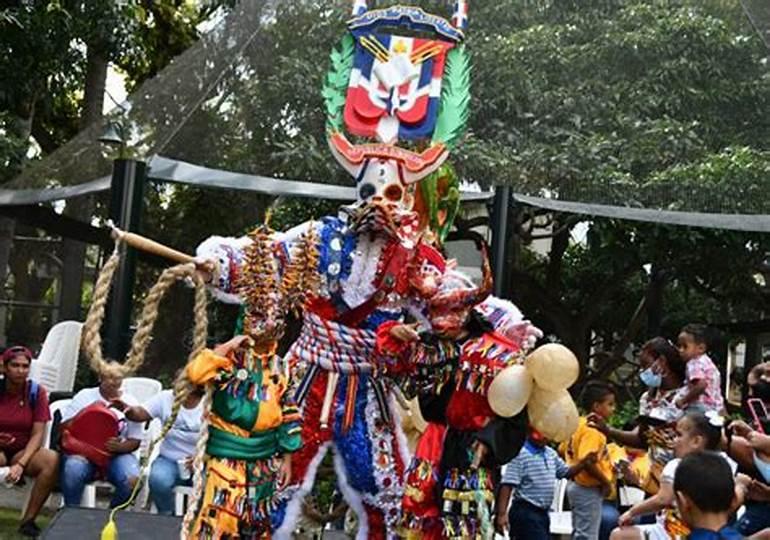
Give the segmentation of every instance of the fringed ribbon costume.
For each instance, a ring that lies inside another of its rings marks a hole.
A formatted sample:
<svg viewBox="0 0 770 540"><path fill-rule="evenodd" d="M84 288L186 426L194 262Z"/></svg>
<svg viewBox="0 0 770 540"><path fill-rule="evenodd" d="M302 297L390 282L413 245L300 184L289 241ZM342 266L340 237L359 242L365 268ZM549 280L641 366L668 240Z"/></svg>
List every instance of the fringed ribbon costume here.
<svg viewBox="0 0 770 540"><path fill-rule="evenodd" d="M385 538L393 535L398 522L402 493L402 478L409 458L387 381L377 373L373 355L376 342L376 328L383 322L402 319L409 308L419 310L420 299L414 287L417 280L434 270L440 276L444 259L432 248L419 242L403 241L397 226L389 228L380 222L377 213L368 211L349 225L348 216L331 217L274 235L274 255L279 269L289 266L297 255L296 240L314 226L318 252L317 271L321 280L318 295L308 300L304 308L301 334L291 347L284 360L291 367L296 401L302 411L302 446L292 459L292 483L281 495L274 516L275 538L291 538L305 497L312 487L317 469L327 452L333 449L335 471L340 490L359 519L359 538ZM233 286L243 265L243 251L249 244L245 240L213 237L199 248L199 254L218 260L220 272L215 283L219 299L239 301ZM410 215L400 225L413 224L415 217Z"/></svg>
<svg viewBox="0 0 770 540"><path fill-rule="evenodd" d="M412 370L403 380L408 393L417 392L422 414L428 425L417 445L414 457L406 473L399 535L412 539L485 539L490 537L492 512L500 467L517 455L525 439L526 429L526 411L510 419L496 416L488 404L486 392L496 374L506 366L519 362L521 358L520 347L503 336L483 328L484 322L473 319L469 325L470 335L459 342L427 336L415 344L407 345L392 338L389 333L392 324L384 324L378 331L378 352L390 357L393 365L404 362L412 364ZM489 449L478 468L472 468L473 446L477 440Z"/></svg>
<svg viewBox="0 0 770 540"><path fill-rule="evenodd" d="M187 366L187 376L194 385L214 385L208 424L205 471L205 485L202 502L194 524L192 538L202 540L267 539L271 537L271 515L273 511L277 468L275 458L296 451L301 445L299 415L298 410L288 396L286 378L277 370L277 358L272 354L244 354L222 357L209 350L205 350Z"/></svg>

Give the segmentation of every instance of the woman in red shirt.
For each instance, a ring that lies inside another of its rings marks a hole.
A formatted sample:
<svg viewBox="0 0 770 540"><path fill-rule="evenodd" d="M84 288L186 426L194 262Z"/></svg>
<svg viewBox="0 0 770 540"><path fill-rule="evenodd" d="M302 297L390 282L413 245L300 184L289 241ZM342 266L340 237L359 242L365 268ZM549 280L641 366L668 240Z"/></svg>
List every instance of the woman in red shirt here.
<svg viewBox="0 0 770 540"><path fill-rule="evenodd" d="M47 392L43 387L32 382L28 378L32 356L29 350L24 347L11 347L4 352L2 356L5 378L0 385L0 467L6 468L5 482L15 484L21 481L23 476L35 478L29 502L18 532L25 536L35 537L40 534L40 530L35 523L35 519L55 484L58 468L58 453L42 447L46 423L51 420Z"/></svg>

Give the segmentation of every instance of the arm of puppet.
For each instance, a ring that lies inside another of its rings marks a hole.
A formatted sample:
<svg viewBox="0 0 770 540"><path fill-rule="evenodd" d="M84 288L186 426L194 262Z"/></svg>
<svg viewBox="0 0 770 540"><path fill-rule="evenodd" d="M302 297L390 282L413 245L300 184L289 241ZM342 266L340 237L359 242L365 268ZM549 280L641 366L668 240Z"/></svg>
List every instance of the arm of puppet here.
<svg viewBox="0 0 770 540"><path fill-rule="evenodd" d="M193 385L202 386L214 379L219 371L229 369L232 365L232 360L225 356L221 356L209 349L203 349L186 367L188 378Z"/></svg>
<svg viewBox="0 0 770 540"><path fill-rule="evenodd" d="M526 439L527 425L527 409L510 418L506 418L495 416L476 434L476 440L484 444L487 449L485 459L486 463L493 462L495 466L501 466L515 458L518 454Z"/></svg>
<svg viewBox="0 0 770 540"><path fill-rule="evenodd" d="M417 333L415 324L406 324L395 321L388 321L378 326L376 333L375 356L376 362L382 369L390 374L397 374L408 370L409 360L413 353L415 344L419 342L419 337Z"/></svg>

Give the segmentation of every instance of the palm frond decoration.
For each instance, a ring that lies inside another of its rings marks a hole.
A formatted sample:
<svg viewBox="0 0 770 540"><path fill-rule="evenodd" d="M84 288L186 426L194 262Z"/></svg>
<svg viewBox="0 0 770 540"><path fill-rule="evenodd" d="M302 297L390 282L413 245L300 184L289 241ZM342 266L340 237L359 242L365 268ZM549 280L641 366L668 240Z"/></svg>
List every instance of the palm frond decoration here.
<svg viewBox="0 0 770 540"><path fill-rule="evenodd" d="M327 74L322 91L326 110L326 127L327 133L339 132L343 130L344 119L343 114L346 92L353 63L355 48L355 38L348 32L331 52L331 67Z"/></svg>
<svg viewBox="0 0 770 540"><path fill-rule="evenodd" d="M450 149L454 148L465 131L470 111L470 74L471 70L470 61L464 46L459 45L448 52L442 87L440 106L432 141L434 143L443 143Z"/></svg>

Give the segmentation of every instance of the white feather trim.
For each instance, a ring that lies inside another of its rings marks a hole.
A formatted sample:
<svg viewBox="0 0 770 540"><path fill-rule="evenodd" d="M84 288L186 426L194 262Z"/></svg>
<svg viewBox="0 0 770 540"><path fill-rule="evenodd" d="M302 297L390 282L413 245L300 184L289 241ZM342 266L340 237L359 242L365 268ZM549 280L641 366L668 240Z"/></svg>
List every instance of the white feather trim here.
<svg viewBox="0 0 770 540"><path fill-rule="evenodd" d="M275 540L291 540L294 536L294 531L302 511L302 503L306 495L312 489L318 469L331 444L330 441L320 445L316 454L310 462L301 483L296 489L288 501L283 521L280 527L271 534Z"/></svg>
<svg viewBox="0 0 770 540"><path fill-rule="evenodd" d="M349 506L357 515L359 527L356 540L367 540L369 531L368 518L362 497L350 485L344 463L340 455L335 449L333 455L335 472L337 476L337 484L345 500Z"/></svg>

